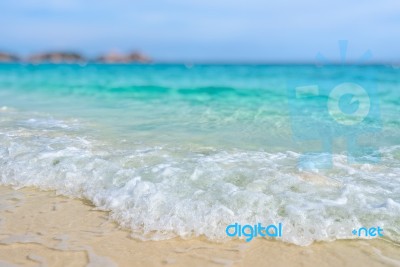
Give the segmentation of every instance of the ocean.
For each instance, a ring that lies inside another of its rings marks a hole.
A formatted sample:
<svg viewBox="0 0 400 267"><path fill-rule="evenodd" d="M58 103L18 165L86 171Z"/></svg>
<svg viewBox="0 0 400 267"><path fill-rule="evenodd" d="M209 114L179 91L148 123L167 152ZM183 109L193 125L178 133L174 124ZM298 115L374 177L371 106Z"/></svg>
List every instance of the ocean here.
<svg viewBox="0 0 400 267"><path fill-rule="evenodd" d="M111 218L131 231L133 237L144 240L159 240L177 237L187 238L201 236L213 241L229 241L224 229L233 223L248 224L282 224L284 232L280 240L298 245L308 245L315 241L360 238L351 232L362 227L379 227L383 229L384 239L400 244L400 69L393 66L375 65L354 66L346 65L206 65L162 64L102 65L44 64L38 65L0 64L0 183L18 188L31 186L45 190L56 190L58 194L90 200L98 209L110 211ZM343 83L352 90L343 93ZM351 97L353 92L360 92L355 99Z"/></svg>

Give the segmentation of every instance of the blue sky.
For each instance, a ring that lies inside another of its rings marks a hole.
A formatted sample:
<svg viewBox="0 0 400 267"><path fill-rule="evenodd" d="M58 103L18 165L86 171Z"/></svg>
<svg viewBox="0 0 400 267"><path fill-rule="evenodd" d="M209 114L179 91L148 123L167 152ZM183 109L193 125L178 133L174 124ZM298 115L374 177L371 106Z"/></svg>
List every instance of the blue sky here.
<svg viewBox="0 0 400 267"><path fill-rule="evenodd" d="M160 1L112 0L12 0L0 2L0 50L24 54L49 50L71 50L81 52L89 56L94 56L110 50L124 52L135 50L140 50L161 61L255 61L259 62L276 61L313 61L319 52L332 59L338 59L338 40L349 40L348 56L349 60L355 60L367 50L371 50L375 61L400 62L400 0L338 0L334 1L312 0L282 0L278 1L256 0L237 1L231 0L168 0Z"/></svg>

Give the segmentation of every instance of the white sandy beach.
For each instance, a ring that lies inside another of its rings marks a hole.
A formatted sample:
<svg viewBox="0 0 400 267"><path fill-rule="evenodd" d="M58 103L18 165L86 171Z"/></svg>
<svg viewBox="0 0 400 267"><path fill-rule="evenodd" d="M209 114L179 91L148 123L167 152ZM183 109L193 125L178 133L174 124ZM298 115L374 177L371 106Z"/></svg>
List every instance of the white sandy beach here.
<svg viewBox="0 0 400 267"><path fill-rule="evenodd" d="M201 238L183 240L178 238L161 241L140 241L131 238L129 231L119 228L117 224L109 220L107 212L97 210L86 201L57 196L54 192L45 192L30 188L16 190L2 186L0 190L1 194L0 219L0 266L7 266L180 266L342 266L400 266L400 247L384 240L360 240L317 243L304 247L287 244L282 242L256 239L249 243L242 241L234 241L223 243L213 243Z"/></svg>

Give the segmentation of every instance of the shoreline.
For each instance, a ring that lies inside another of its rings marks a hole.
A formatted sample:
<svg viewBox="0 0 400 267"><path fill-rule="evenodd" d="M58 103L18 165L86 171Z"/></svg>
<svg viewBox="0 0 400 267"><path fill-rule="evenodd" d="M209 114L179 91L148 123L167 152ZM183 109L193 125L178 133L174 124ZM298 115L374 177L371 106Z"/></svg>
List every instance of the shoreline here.
<svg viewBox="0 0 400 267"><path fill-rule="evenodd" d="M0 265L9 266L21 265L28 266L186 266L263 266L270 264L274 266L353 266L357 264L363 266L400 266L400 246L381 239L359 240L338 240L331 242L317 242L309 246L302 247L275 240L257 239L247 243L243 240L234 240L223 243L210 242L204 238L192 238L186 239L176 238L158 241L142 241L131 238L129 230L123 229L110 219L107 212L98 210L86 200L58 196L54 191L43 191L33 188L24 188L15 190L7 186L0 186Z"/></svg>

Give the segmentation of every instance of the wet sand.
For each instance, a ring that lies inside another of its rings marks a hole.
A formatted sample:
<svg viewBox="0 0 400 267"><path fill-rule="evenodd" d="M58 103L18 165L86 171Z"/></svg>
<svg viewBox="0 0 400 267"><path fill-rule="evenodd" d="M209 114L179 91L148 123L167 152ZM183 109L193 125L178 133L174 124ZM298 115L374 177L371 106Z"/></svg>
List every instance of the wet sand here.
<svg viewBox="0 0 400 267"><path fill-rule="evenodd" d="M271 240L256 239L248 243L239 240L222 243L210 242L202 238L183 239L177 238L159 241L142 241L131 238L129 231L121 228L110 219L107 212L98 210L87 201L58 196L53 192L42 191L32 188L15 190L9 187L0 186L0 266L140 266L303 266L400 266L400 247L388 241L376 239L372 240L347 240L317 243L306 247L302 247Z"/></svg>

